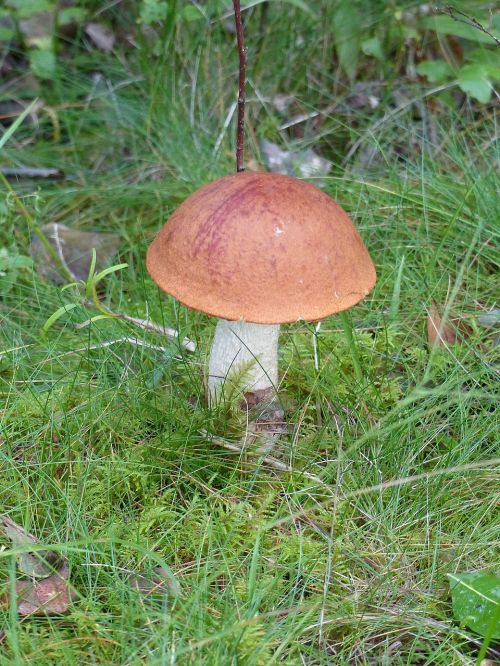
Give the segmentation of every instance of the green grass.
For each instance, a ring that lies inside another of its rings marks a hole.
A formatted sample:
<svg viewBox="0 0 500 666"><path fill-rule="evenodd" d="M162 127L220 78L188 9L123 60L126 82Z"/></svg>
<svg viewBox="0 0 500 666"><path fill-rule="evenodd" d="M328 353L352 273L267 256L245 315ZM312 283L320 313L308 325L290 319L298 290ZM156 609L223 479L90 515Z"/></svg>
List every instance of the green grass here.
<svg viewBox="0 0 500 666"><path fill-rule="evenodd" d="M54 112L40 115L39 127L22 126L4 150L5 161L64 168L69 180L51 184L14 183L14 188L39 226L50 221L121 234L120 259L129 267L107 277L101 299L113 310L174 326L199 344L196 354L122 321L102 320L83 328L74 327L96 313L79 305L57 322L42 339L40 330L53 311L79 298L24 268L10 289L0 293L0 510L67 554L78 596L67 616L17 620L3 604L0 613L5 635L0 647L0 664L208 664L337 664L473 665L482 639L453 621L447 572L492 569L498 564L498 475L491 461L498 456L497 391L498 333L478 326L476 316L496 305L495 272L498 267L498 203L496 185L499 158L493 111L446 106L421 121L411 105L387 116L397 81L387 80L379 114L329 115L319 128L307 122L299 146L314 146L336 163L325 187L353 216L378 269L375 292L347 315L354 332L351 343L339 316L326 319L317 335L318 363L315 368L312 323L283 327L280 365L290 431L272 454L294 470L281 474L254 454L233 454L207 439L205 432L235 440L240 424L206 408L203 397L203 373L214 322L159 292L144 270L145 249L170 212L199 184L233 170L232 126L224 133L218 154L212 151L234 96L235 58L230 38L215 24L201 44L189 30L176 36L176 55L162 63L148 58L146 50L130 56L126 69L116 61L76 54L44 97ZM328 36L314 43L307 61L293 47L289 34L314 35L315 27L297 9L282 18L274 13L250 72L248 156L257 154L257 140L265 137L285 144L292 139L277 129L280 119L267 101L276 92L295 92L303 109L323 108L349 92L326 66ZM456 345L429 351L425 331L426 313L433 302L468 326ZM0 210L0 244L26 255L30 237L25 214L6 191ZM144 599L126 583L128 571L149 570L161 564L175 575L181 594ZM8 589L13 559L6 540L0 554L0 579ZM134 335L164 351L125 342L104 346L108 341ZM354 372L352 343L361 362L362 378ZM343 156L359 137L359 149L343 164ZM409 94L422 101L424 93L416 84ZM365 164L369 146L375 147L371 163ZM438 144L427 136L430 122ZM90 76L99 66L103 78Z"/></svg>

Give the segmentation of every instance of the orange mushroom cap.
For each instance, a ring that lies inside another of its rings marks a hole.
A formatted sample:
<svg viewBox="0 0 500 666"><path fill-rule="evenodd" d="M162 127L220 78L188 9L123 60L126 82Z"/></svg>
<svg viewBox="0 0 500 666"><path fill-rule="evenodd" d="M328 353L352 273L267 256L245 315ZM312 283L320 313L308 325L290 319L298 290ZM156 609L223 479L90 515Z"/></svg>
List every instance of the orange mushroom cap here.
<svg viewBox="0 0 500 666"><path fill-rule="evenodd" d="M372 260L349 216L334 200L315 186L292 177L270 173L243 172L221 178L202 187L189 196L176 210L150 245L147 255L147 270L159 287L189 307L220 318L270 324L286 323L301 320L315 321L353 306L370 292L376 282L376 273Z"/></svg>

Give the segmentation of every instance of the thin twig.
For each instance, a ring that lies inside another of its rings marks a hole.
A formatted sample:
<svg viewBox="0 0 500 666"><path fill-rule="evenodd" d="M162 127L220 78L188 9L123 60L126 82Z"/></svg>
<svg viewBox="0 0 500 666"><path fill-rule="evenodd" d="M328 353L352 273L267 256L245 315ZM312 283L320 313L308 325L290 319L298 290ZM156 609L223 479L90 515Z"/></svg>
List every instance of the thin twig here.
<svg viewBox="0 0 500 666"><path fill-rule="evenodd" d="M244 134L245 95L245 80L246 50L244 44L243 26L241 17L240 0L233 0L238 50L239 52L239 79L238 102L238 116L236 142L236 171L240 172L244 171L243 158Z"/></svg>
<svg viewBox="0 0 500 666"><path fill-rule="evenodd" d="M271 467L278 471L288 473L297 473L314 482L322 486L327 486L324 481L315 475L303 470L298 470L285 463L282 462L274 457L268 456L261 457L258 451L253 452L243 448L236 443L211 435L208 431L202 430L199 432L212 443L216 444L226 449L240 454L245 453L255 453L255 455L260 457L262 461ZM328 489L331 493L331 489L328 486Z"/></svg>
<svg viewBox="0 0 500 666"><path fill-rule="evenodd" d="M343 159L343 164L346 164L353 156L362 144L366 137L371 134L372 136L376 129L377 129L399 113L407 109L420 100L428 97L445 90L452 88L457 84L453 83L446 83L431 89L422 94L405 101L402 104L386 113L383 117L378 119L372 126L367 128L364 132L353 144Z"/></svg>
<svg viewBox="0 0 500 666"><path fill-rule="evenodd" d="M469 472L480 469L484 467L495 467L500 466L500 458L493 458L472 463L437 469L429 472L393 480L346 493L341 497L335 496L335 500L339 502L349 501L353 498L369 494L375 492L381 493L390 488L403 486L410 483L427 482L434 478L438 478L462 472ZM277 520L272 523L273 528L288 522L290 520L304 519L309 513L309 509L304 508L283 518ZM329 500L317 502L318 506L327 509L329 506ZM222 445L220 440L216 440L213 438L210 440ZM326 483L318 479L326 487ZM333 490L329 490L333 495Z"/></svg>
<svg viewBox="0 0 500 666"><path fill-rule="evenodd" d="M226 132L230 124L235 111L237 106L237 101L234 101L231 105L229 110L224 121L222 129L218 136L211 154L215 155L218 153Z"/></svg>
<svg viewBox="0 0 500 666"><path fill-rule="evenodd" d="M172 340L177 341L179 337L178 331L172 328L163 326L150 321L130 316L125 314L114 312L105 307L106 312L112 317L118 319L128 322L144 330L161 334ZM184 338L181 342L181 346L188 351L194 352L196 349L196 343L188 338ZM86 307L95 307L95 302L88 300L83 303ZM77 325L77 328L82 328L89 324L90 320Z"/></svg>
<svg viewBox="0 0 500 666"><path fill-rule="evenodd" d="M315 118L319 116L325 116L330 114L338 107L338 101L321 110L315 110L308 113L297 115L284 122L278 126L278 130L284 130L311 119Z"/></svg>
<svg viewBox="0 0 500 666"><path fill-rule="evenodd" d="M135 346L143 347L149 349L166 353L167 349L163 347L149 343L141 339L128 336L124 336L116 339L109 340L66 352L60 355L59 358L69 355L85 352L92 350L97 350L109 347L121 343L125 342Z"/></svg>
<svg viewBox="0 0 500 666"><path fill-rule="evenodd" d="M453 466L445 468L440 468L427 472L391 480L364 488L349 492L344 495L344 499L348 499L361 496L375 492L380 493L388 489L402 486L422 481L426 482L434 478L462 472L467 472L485 467L495 467L500 465L500 458L494 458L472 463Z"/></svg>
<svg viewBox="0 0 500 666"><path fill-rule="evenodd" d="M53 239L61 264L74 279L76 279L76 277L72 272L65 259L61 241L59 234L59 224L54 222L51 237Z"/></svg>
<svg viewBox="0 0 500 666"><path fill-rule="evenodd" d="M0 173L6 177L36 179L49 179L53 180L62 179L66 176L61 169L53 168L43 168L19 166L21 167L0 167Z"/></svg>
<svg viewBox="0 0 500 666"><path fill-rule="evenodd" d="M449 622L443 622L420 615L411 616L407 613L403 614L397 609L384 608L385 615L385 619L396 623L401 622L403 617L405 622L419 623L436 628L447 634L452 633L465 639L478 646L482 646L482 641ZM343 617L336 615L332 618L324 619L322 623L325 626L334 624L340 626L353 623L353 616ZM380 610L378 614L365 611L356 617L357 622L369 622L380 618ZM316 621L315 623L305 627L303 633L309 632L318 628L320 623ZM497 657L500 653L495 649L490 647L491 654Z"/></svg>
<svg viewBox="0 0 500 666"><path fill-rule="evenodd" d="M455 21L463 23L472 27L482 32L487 35L496 42L496 44L500 46L500 40L487 29L475 18L452 6L448 6L444 8L439 10L440 13L446 14L451 17ZM458 16L464 17L459 19Z"/></svg>

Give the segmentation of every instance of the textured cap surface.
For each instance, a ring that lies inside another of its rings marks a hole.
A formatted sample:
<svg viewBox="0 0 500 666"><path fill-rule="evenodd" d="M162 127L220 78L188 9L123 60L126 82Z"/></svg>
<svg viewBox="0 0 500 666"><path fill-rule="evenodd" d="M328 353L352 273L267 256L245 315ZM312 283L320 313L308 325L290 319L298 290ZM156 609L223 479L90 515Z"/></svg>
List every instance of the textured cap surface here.
<svg viewBox="0 0 500 666"><path fill-rule="evenodd" d="M221 178L198 189L182 203L160 231L149 248L147 256L147 269L157 284L187 306L221 318L259 323L285 323L300 320L317 320L350 307L366 296L375 284L376 276L374 265L359 235L347 214L334 200L316 187L292 177L269 173L243 172Z"/></svg>

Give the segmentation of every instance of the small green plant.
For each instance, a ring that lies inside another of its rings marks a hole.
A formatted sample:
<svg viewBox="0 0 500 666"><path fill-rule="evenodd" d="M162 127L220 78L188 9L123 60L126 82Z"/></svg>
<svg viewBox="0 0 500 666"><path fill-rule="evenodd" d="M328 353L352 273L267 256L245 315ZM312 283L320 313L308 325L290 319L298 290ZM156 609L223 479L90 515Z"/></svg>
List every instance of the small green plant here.
<svg viewBox="0 0 500 666"><path fill-rule="evenodd" d="M9 249L5 247L0 247L0 297L10 291L19 278L22 269L30 271L32 267L32 261L30 257L20 254L14 249Z"/></svg>
<svg viewBox="0 0 500 666"><path fill-rule="evenodd" d="M97 293L97 285L101 282L103 278L110 274L126 268L128 264L124 263L111 266L104 269L96 273L96 252L93 248L91 262L88 277L86 281L79 281L70 283L64 286L63 290L76 288L78 294L80 290L84 291L85 297L84 303L91 302L100 313L90 318L86 323L89 324L104 319L113 319L117 316L109 312L101 302ZM76 302L63 305L59 308L47 319L42 328L42 334L45 335L62 316L80 304Z"/></svg>
<svg viewBox="0 0 500 666"><path fill-rule="evenodd" d="M417 67L417 72L433 83L443 83L455 79L461 90L472 98L482 103L486 103L490 101L492 94L494 81L500 80L500 54L499 49L495 47L495 38L500 37L500 15L494 16L488 29L490 35L486 34L473 25L460 22L450 16L440 15L424 19L421 23L422 27L433 31L438 35L463 39L464 47L464 63L458 63L449 54L447 59L441 58L431 59L422 61ZM475 46L471 49L467 48L470 43Z"/></svg>
<svg viewBox="0 0 500 666"><path fill-rule="evenodd" d="M443 83L455 80L462 91L482 104L491 101L494 81L500 80L500 52L495 47L495 40L500 38L500 13L491 17L487 15L471 18L469 24L459 16L439 14L432 16L420 16L417 10L408 9L402 4L395 7L382 4L377 10L362 3L349 3L337 2L334 6L330 23L339 67L351 81L357 77L362 56L378 61L381 67L384 60L407 49L410 45L428 56L417 65L417 73L425 77L432 83ZM463 51L463 62L456 61L445 43L447 38L460 39L460 47ZM436 46L443 53L443 57L436 57Z"/></svg>
<svg viewBox="0 0 500 666"><path fill-rule="evenodd" d="M5 19L5 24L0 30L0 41L7 42L18 40L26 52L32 72L41 79L54 79L56 72L57 56L57 36L60 29L64 29L68 25L82 22L86 14L84 7L78 5L59 9L59 3L55 0L6 0L5 7L0 10L0 17Z"/></svg>
<svg viewBox="0 0 500 666"><path fill-rule="evenodd" d="M456 574L449 574L453 611L456 619L463 625L470 628L485 638L478 661L479 664L491 641L500 639L500 577L492 574L477 572Z"/></svg>

